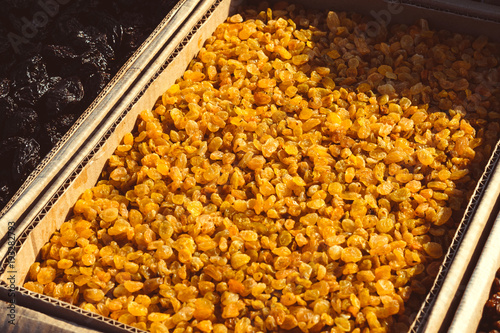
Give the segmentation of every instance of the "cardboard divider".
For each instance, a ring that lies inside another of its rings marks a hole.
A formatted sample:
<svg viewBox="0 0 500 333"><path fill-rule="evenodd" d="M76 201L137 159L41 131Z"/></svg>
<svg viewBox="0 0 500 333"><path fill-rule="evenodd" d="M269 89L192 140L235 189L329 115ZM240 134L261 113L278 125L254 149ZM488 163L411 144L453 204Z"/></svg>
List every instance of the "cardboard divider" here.
<svg viewBox="0 0 500 333"><path fill-rule="evenodd" d="M15 313L11 313L6 302L0 300L0 317L5 319L0 322L0 331L4 333L29 332L34 333L42 332L50 330L51 333L72 333L76 332L81 333L99 333L99 331L86 328L80 325L76 325L67 321L54 318L42 313L26 308L27 307L16 306ZM15 322L15 325L8 322L10 321ZM43 327L41 327L40 323L44 323Z"/></svg>
<svg viewBox="0 0 500 333"><path fill-rule="evenodd" d="M456 309L479 256L493 223L493 218L498 211L500 191L500 167L498 163L500 156L500 143L498 143L481 178L476 186L475 194L467 208L454 240L447 253L435 283L416 319L412 328L412 332L443 332L447 330ZM420 321L420 326L416 323Z"/></svg>
<svg viewBox="0 0 500 333"><path fill-rule="evenodd" d="M499 244L500 236L500 214L498 214L490 231L486 242L472 274L470 279L467 284L462 298L455 313L448 332L456 333L463 332L476 332L483 313L483 309L485 304L488 299L495 275L500 266L500 248ZM491 179L493 184L500 184L500 177L497 174L495 179ZM499 200L499 196L497 192L497 196L490 199Z"/></svg>
<svg viewBox="0 0 500 333"><path fill-rule="evenodd" d="M56 168L48 173L41 172L33 181L33 187L44 185L44 189L30 196L21 197L25 202L5 214L2 222L14 220L18 222L15 236L17 240L13 245L6 243L0 248L0 258L3 258L0 273L0 299L7 300L10 286L8 265L14 260L16 276L15 298L18 304L95 329L120 332L127 331L134 332L138 330L49 297L33 293L22 287L30 266L35 260L41 248L61 225L82 192L95 184L107 160L126 133L132 130L141 111L152 107L159 96L181 76L192 58L215 29L241 2L228 0L184 0L183 4L172 17L171 21L165 21L129 67L130 72L123 72L115 88L108 91L106 107L98 117L83 121L47 165ZM454 299L467 277L468 267L463 262L474 262L474 250L481 246L481 235L488 227L488 218L497 208L490 202L500 194L499 180L500 171L496 171L500 150L499 146L490 160L487 171L479 183L475 195L457 232L457 236L447 254L437 280L416 318L412 327L411 332L437 332L444 324ZM492 21L481 21L475 17L464 17L452 12L443 13L435 9L429 9L415 1L410 4L401 4L404 15L393 15L390 23L397 22L413 23L416 18L427 17L432 27L447 25L451 31L457 26L481 22L486 23L481 27L474 26L472 31L492 34L492 26L499 30L500 24ZM359 11L368 15L387 9L389 5L383 1L352 1L340 0L333 3L317 0L301 0L306 6L336 10ZM0 224L0 237L7 234L7 229Z"/></svg>

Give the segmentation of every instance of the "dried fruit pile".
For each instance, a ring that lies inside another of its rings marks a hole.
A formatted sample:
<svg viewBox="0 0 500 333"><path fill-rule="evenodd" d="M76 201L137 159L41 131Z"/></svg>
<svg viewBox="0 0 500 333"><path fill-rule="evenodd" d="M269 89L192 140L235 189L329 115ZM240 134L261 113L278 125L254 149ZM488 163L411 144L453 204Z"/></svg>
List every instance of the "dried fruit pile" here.
<svg viewBox="0 0 500 333"><path fill-rule="evenodd" d="M273 10L260 7L232 17L216 29L182 77L158 101L153 109L142 111L133 134L128 132L107 165L101 181L77 200L71 217L41 250L40 261L32 265L24 288L51 296L150 332L234 332L298 330L304 332L404 332L431 285L476 181L499 135L498 110L498 46L479 38L429 30L425 21L411 27L399 26L373 39L365 36L366 19L356 15L311 12L281 3Z"/></svg>
<svg viewBox="0 0 500 333"><path fill-rule="evenodd" d="M145 1L128 0L112 1L91 1L81 0L65 1L63 6L54 1L37 1L33 0L19 1L3 1L0 16L0 110L0 157L2 164L0 171L0 210L4 207L27 177L45 155L62 137L78 117L89 105L117 71L175 4L174 0Z"/></svg>

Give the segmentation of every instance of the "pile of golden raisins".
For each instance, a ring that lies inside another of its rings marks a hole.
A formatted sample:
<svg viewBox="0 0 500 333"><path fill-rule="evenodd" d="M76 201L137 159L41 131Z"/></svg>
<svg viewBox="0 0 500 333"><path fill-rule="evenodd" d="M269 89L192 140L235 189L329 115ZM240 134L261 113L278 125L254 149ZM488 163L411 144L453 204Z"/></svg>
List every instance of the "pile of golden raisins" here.
<svg viewBox="0 0 500 333"><path fill-rule="evenodd" d="M103 172L102 181L84 193L74 206L73 215L41 250L40 260L32 265L24 288L77 305L81 308L151 332L257 332L294 330L304 332L402 332L408 330L411 320L431 286L465 208L468 199L497 140L500 129L499 94L498 46L486 39L430 30L424 20L410 27L401 25L370 39L366 33L367 19L355 14L310 12L293 5L279 3L271 10L261 6L231 17L217 28L182 77L158 101L153 109L141 112L134 132L126 134Z"/></svg>

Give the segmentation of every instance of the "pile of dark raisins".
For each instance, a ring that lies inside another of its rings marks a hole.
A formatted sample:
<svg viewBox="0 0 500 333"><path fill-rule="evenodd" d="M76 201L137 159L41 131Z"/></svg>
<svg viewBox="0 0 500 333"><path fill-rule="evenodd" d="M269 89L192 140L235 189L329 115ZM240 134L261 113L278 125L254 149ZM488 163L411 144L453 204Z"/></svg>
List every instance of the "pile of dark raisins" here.
<svg viewBox="0 0 500 333"><path fill-rule="evenodd" d="M479 327L478 332L500 333L500 269L497 270L490 294L490 298L486 303L483 311L483 315Z"/></svg>
<svg viewBox="0 0 500 333"><path fill-rule="evenodd" d="M173 7L178 0L0 0L2 8L0 12L0 141L0 210L4 207L30 173L90 104L118 70Z"/></svg>

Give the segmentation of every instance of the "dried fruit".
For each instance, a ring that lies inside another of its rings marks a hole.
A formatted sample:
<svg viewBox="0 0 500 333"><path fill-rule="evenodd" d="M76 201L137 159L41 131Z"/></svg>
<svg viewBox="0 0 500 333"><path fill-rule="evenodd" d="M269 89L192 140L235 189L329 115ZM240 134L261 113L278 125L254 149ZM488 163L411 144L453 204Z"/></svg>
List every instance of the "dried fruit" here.
<svg viewBox="0 0 500 333"><path fill-rule="evenodd" d="M384 41L360 38L357 31L364 31L357 16L331 12L318 16L282 3L264 12L248 10L244 17L236 14L216 29L183 76L160 97L152 109L141 112L133 133L127 133L111 158L98 185L82 194L69 218L42 251L42 261L32 266L25 288L52 295L70 281L85 300L59 297L128 324L158 332L185 330L228 332L298 330L369 331L405 331L433 279L477 175L497 137L500 126L494 121L481 131L483 120L467 100L473 93L461 90L476 87L471 71L471 37L433 33L431 40L425 24L410 27L396 26ZM479 40L474 44L494 63L489 44ZM457 38L457 52L441 46ZM498 107L498 101L492 97L487 102Z"/></svg>

